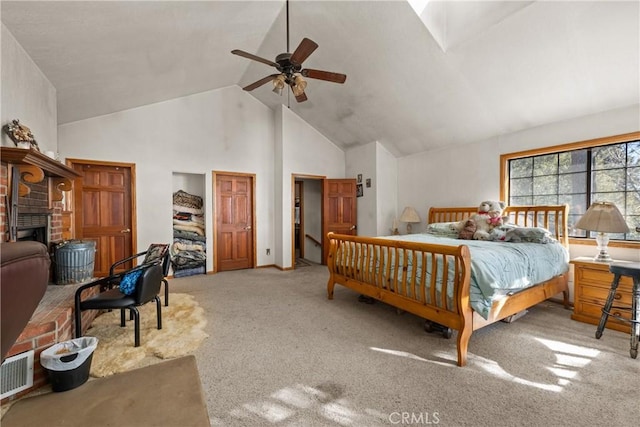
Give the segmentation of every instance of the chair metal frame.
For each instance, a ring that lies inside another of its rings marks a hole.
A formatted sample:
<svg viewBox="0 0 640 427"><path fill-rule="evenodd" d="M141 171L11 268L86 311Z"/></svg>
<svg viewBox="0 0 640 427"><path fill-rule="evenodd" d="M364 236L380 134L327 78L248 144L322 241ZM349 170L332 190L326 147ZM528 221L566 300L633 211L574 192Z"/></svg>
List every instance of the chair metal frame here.
<svg viewBox="0 0 640 427"><path fill-rule="evenodd" d="M126 327L125 310L128 309L134 321L134 339L135 347L140 347L140 316L137 307L145 304L153 300L156 302L157 318L157 329L162 329L162 320L161 301L158 295L163 277L161 262L142 264L130 270L90 282L81 286L76 290L74 298L75 332L76 339L82 336L82 311L94 309L101 310L120 309L121 327ZM136 289L132 295L124 295L116 286L125 274L130 273L137 270L144 270L143 274L138 278ZM82 291L97 286L107 290L82 301ZM154 287L157 282L157 288L147 289L148 285Z"/></svg>
<svg viewBox="0 0 640 427"><path fill-rule="evenodd" d="M164 288L165 306L169 306L169 287L168 280L165 278L168 276L170 267L170 259L169 244L166 244L166 249L163 255L162 260L162 267ZM152 244L148 249L144 251L128 257L118 261L111 265L109 272L109 276L116 276L115 268L119 266L131 261L135 260L140 257L146 255L153 246L157 246L159 244Z"/></svg>

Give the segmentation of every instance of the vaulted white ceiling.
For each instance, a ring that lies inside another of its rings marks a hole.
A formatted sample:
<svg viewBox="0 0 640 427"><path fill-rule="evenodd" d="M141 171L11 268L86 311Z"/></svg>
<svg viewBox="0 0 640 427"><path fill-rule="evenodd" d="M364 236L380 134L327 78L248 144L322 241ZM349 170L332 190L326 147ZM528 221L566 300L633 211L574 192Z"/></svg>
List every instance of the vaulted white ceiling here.
<svg viewBox="0 0 640 427"><path fill-rule="evenodd" d="M636 1L522 1L476 2L418 0L417 13L406 0L378 1L290 1L291 51L306 36L320 45L303 66L348 74L344 85L308 79L307 102L297 104L293 97L275 95L269 83L249 93L271 108L283 103L342 148L378 141L398 157L454 144L461 144L544 124L640 103L640 3ZM237 1L69 1L1 1L1 20L56 88L60 124L231 85L245 86L276 71L269 66L230 54L231 49L240 49L271 60L286 50L285 1Z"/></svg>

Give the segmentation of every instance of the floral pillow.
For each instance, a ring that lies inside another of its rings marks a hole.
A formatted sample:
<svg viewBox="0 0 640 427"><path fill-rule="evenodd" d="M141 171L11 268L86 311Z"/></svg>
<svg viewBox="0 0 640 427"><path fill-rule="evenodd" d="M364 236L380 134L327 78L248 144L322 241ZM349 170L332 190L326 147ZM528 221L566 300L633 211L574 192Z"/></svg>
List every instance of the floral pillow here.
<svg viewBox="0 0 640 427"><path fill-rule="evenodd" d="M142 264L161 262L167 251L169 246L168 244L151 244L148 249L145 257Z"/></svg>
<svg viewBox="0 0 640 427"><path fill-rule="evenodd" d="M439 223L433 223L427 225L426 233L442 237L454 238L454 239L458 237L458 231L455 227L459 222L441 222Z"/></svg>
<svg viewBox="0 0 640 427"><path fill-rule="evenodd" d="M135 291L138 280L143 273L143 269L137 269L132 271L125 274L122 278L119 284L119 288L122 293L126 295L132 295Z"/></svg>
<svg viewBox="0 0 640 427"><path fill-rule="evenodd" d="M517 243L521 242L538 243L546 244L547 243L556 242L556 240L552 237L550 232L546 229L541 227L513 227L508 230L505 235L504 241Z"/></svg>

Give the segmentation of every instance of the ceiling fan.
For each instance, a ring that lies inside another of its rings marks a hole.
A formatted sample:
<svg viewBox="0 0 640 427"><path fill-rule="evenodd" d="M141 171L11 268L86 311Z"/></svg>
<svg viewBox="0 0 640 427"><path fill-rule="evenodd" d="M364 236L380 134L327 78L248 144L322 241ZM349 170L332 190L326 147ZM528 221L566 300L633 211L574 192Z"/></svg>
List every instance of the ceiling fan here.
<svg viewBox="0 0 640 427"><path fill-rule="evenodd" d="M302 63L319 47L315 42L307 38L303 39L293 53L289 53L289 1L286 1L286 17L287 51L276 56L275 61L268 60L241 50L232 50L231 53L240 56L272 66L278 71L278 73L267 76L243 88L246 91L250 91L259 87L270 81L273 83L275 93L281 94L283 89L286 85L290 87L295 97L297 102L303 102L307 100L305 89L307 85L305 78L309 78L327 81L341 84L345 82L347 75L326 71L306 68L302 69Z"/></svg>

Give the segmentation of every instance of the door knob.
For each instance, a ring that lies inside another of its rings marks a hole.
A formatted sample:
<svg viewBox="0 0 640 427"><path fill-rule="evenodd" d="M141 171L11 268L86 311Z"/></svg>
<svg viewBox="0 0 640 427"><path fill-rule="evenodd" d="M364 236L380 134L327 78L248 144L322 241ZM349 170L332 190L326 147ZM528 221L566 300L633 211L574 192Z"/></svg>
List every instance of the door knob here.
<svg viewBox="0 0 640 427"><path fill-rule="evenodd" d="M247 226L243 228L246 230L251 230L252 227L251 226Z"/></svg>
<svg viewBox="0 0 640 427"><path fill-rule="evenodd" d="M356 230L357 229L357 225L352 225L354 226L351 226L350 230Z"/></svg>
<svg viewBox="0 0 640 427"><path fill-rule="evenodd" d="M127 229L121 230L121 233L129 233L131 231L128 227Z"/></svg>

